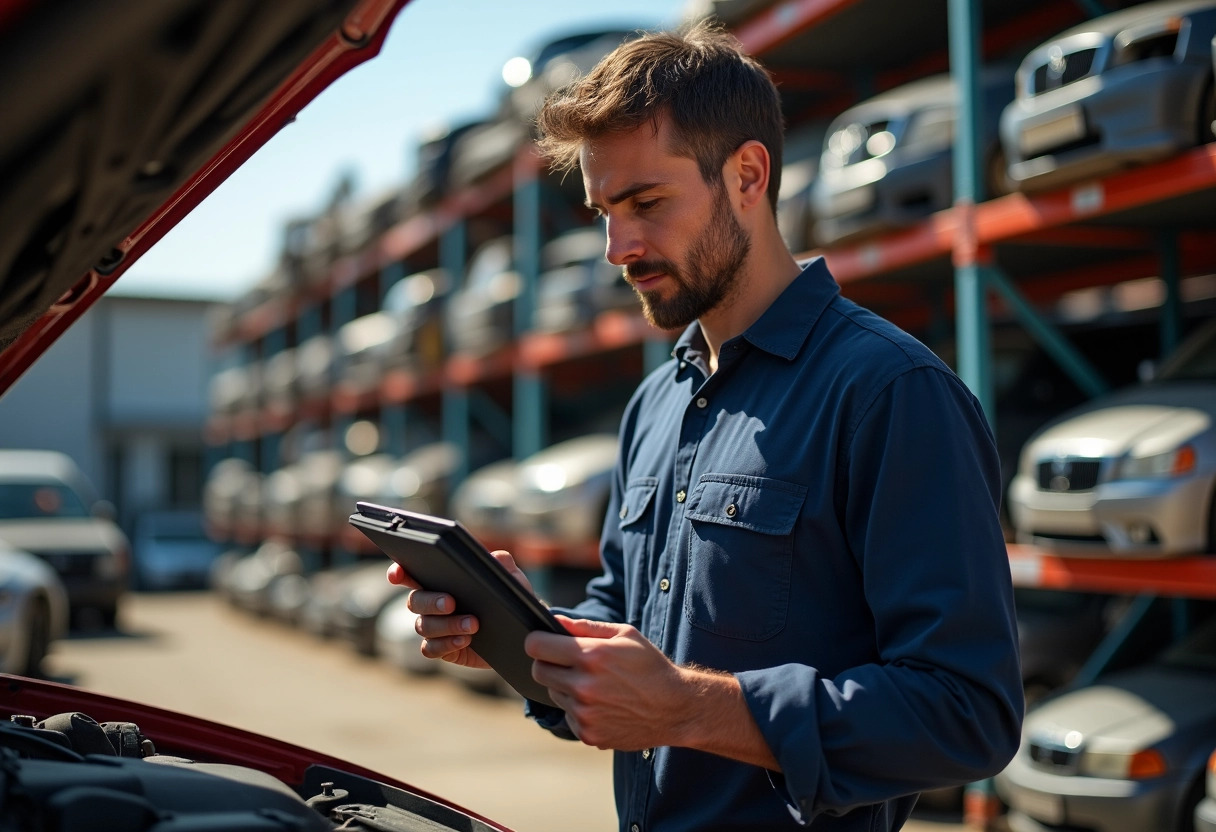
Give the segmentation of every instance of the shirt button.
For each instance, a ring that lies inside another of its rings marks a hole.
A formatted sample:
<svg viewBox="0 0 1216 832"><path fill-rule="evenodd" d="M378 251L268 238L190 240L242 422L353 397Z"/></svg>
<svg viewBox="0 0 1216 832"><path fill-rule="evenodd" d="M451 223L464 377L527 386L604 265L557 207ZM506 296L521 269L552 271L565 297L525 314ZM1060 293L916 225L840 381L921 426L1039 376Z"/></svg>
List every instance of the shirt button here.
<svg viewBox="0 0 1216 832"><path fill-rule="evenodd" d="M619 518L623 520L627 517L628 513L627 507L622 506L619 512Z"/></svg>
<svg viewBox="0 0 1216 832"><path fill-rule="evenodd" d="M737 512L737 508L735 504L731 504L726 508L725 512L728 517L734 517Z"/></svg>
<svg viewBox="0 0 1216 832"><path fill-rule="evenodd" d="M630 828L631 832L640 832L640 827L637 823L633 823Z"/></svg>
<svg viewBox="0 0 1216 832"><path fill-rule="evenodd" d="M685 361L680 361L679 364L679 369L684 370L687 366L687 362Z"/></svg>
<svg viewBox="0 0 1216 832"><path fill-rule="evenodd" d="M670 581L666 578L660 579L659 586L660 590L664 592L668 591L670 588Z"/></svg>
<svg viewBox="0 0 1216 832"><path fill-rule="evenodd" d="M686 492L683 490L681 490L676 493L676 499L677 503L683 503L686 499Z"/></svg>
<svg viewBox="0 0 1216 832"><path fill-rule="evenodd" d="M652 755L652 750L648 748L643 750L642 754L643 760L649 760Z"/></svg>
<svg viewBox="0 0 1216 832"><path fill-rule="evenodd" d="M703 397L699 397L695 403L698 408L703 409L707 407L708 403L707 398Z"/></svg>

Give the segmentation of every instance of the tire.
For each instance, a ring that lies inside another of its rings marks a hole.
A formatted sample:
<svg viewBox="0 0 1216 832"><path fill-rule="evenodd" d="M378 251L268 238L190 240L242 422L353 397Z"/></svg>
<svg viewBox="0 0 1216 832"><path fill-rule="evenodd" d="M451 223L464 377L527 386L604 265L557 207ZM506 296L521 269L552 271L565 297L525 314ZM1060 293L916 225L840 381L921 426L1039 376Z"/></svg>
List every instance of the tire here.
<svg viewBox="0 0 1216 832"><path fill-rule="evenodd" d="M1216 141L1216 85L1213 78L1209 78L1201 95L1197 131L1198 144L1203 145Z"/></svg>
<svg viewBox="0 0 1216 832"><path fill-rule="evenodd" d="M998 145L989 153L984 170L985 199L989 200L1006 195L1012 192L1007 170L1007 161L1003 149Z"/></svg>
<svg viewBox="0 0 1216 832"><path fill-rule="evenodd" d="M43 662L50 649L51 641L51 612L46 599L39 597L32 602L30 612L26 621L27 634L22 665L17 671L19 675L36 678L41 676Z"/></svg>

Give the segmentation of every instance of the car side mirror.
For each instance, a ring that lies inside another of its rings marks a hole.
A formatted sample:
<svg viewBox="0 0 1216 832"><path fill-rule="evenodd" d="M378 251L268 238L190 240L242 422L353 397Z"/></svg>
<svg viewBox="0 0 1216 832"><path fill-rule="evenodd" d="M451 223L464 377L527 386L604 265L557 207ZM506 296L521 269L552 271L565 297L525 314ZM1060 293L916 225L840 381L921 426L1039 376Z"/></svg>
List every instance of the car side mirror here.
<svg viewBox="0 0 1216 832"><path fill-rule="evenodd" d="M98 500L91 506L91 515L96 518L106 520L113 522L117 517L117 511L115 505L111 502L107 500Z"/></svg>

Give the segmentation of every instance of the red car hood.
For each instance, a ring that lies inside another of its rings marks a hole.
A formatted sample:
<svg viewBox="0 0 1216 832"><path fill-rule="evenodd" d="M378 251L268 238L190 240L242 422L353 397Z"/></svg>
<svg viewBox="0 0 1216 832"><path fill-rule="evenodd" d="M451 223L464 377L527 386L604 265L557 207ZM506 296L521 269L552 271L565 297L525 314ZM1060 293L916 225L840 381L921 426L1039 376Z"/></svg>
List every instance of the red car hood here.
<svg viewBox="0 0 1216 832"><path fill-rule="evenodd" d="M509 832L505 827L433 795L362 767L281 741L210 721L61 684L0 673L0 721L8 721L11 715L29 715L40 721L55 714L81 712L100 722L133 722L156 746L157 752L209 763L218 763L249 768L265 773L293 788L304 782L308 767L321 766L339 770L422 798L480 822L493 829Z"/></svg>
<svg viewBox="0 0 1216 832"><path fill-rule="evenodd" d="M390 24L407 0L232 0L223 3L171 0L0 0L0 183L0 382L2 395L36 358L147 250L336 78L379 52Z"/></svg>

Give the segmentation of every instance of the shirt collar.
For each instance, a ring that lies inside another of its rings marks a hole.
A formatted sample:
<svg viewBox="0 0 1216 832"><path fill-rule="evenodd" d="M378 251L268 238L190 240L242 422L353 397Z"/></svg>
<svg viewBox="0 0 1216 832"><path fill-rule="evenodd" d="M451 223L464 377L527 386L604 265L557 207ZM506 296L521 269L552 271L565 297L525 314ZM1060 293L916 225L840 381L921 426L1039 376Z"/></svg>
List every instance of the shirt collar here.
<svg viewBox="0 0 1216 832"><path fill-rule="evenodd" d="M808 261L799 275L782 293L774 303L741 336L758 348L789 360L796 356L822 313L839 293L839 288L829 271L823 258L819 256ZM683 360L688 350L704 351L706 345L698 322L689 325L678 339L672 352L673 357Z"/></svg>

